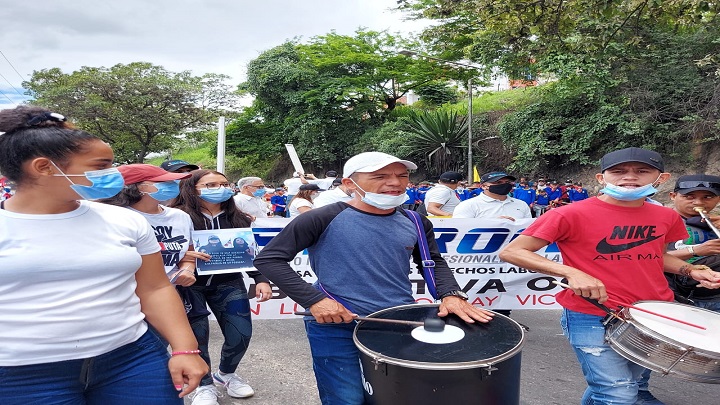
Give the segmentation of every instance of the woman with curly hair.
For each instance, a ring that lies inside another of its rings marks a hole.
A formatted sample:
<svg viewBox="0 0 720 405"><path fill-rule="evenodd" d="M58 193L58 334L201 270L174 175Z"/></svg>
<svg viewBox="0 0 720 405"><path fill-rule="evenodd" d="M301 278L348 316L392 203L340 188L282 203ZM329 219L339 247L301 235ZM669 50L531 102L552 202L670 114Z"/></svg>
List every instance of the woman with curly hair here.
<svg viewBox="0 0 720 405"><path fill-rule="evenodd" d="M246 398L253 395L254 391L247 382L234 373L248 348L252 332L249 298L242 273L228 273L197 276L197 281L189 288L195 297L205 302L216 317L223 334L224 339L218 371L212 374L208 373L204 376L193 400L193 404L212 405L217 403L218 393L214 385L214 381L224 386L229 396L236 398ZM190 177L180 182L180 195L171 203L171 207L180 209L190 215L195 230L206 230L250 227L251 217L237 208L234 202L232 186L224 175L216 171L200 169L192 172ZM191 326L199 343L203 358L210 367L211 363L207 350L209 339L209 322L207 318L191 320ZM256 282L255 294L258 302L267 301L271 296L269 281L258 272L247 272ZM188 251L187 255L201 255L205 253Z"/></svg>

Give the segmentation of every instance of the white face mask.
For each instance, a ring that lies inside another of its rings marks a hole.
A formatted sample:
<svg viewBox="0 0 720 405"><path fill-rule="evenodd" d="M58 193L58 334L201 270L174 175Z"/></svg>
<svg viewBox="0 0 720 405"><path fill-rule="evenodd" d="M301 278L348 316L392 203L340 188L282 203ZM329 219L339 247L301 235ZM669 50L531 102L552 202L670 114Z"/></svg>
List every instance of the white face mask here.
<svg viewBox="0 0 720 405"><path fill-rule="evenodd" d="M407 194L403 193L397 196L375 193L367 192L360 187L355 181L351 179L355 184L364 194L361 201L367 204L380 209L392 209L396 207L401 205L408 199Z"/></svg>

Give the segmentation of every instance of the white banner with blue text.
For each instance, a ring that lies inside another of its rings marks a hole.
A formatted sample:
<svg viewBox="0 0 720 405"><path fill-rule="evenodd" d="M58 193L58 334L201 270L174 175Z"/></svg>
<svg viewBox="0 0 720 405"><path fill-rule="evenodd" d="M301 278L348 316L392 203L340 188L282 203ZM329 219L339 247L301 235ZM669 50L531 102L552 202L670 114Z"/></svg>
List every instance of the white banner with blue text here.
<svg viewBox="0 0 720 405"><path fill-rule="evenodd" d="M514 222L497 219L471 219L431 218L440 252L447 262L462 290L467 293L472 304L485 309L551 309L560 308L554 297L562 289L551 282L559 278L538 273L501 261L498 256L499 251L532 223L532 219L518 220ZM251 312L256 319L298 318L292 313L305 310L295 303L274 285L272 300L260 303L251 298ZM258 218L252 228L256 243L261 250L290 220L284 218ZM421 270L411 263L413 270L410 279L416 302L426 303L434 301L427 291ZM307 252L299 252L290 265L307 283L315 283L316 277L309 264ZM551 244L536 253L552 261L561 262L561 256L555 244ZM254 280L246 279L250 298L254 297Z"/></svg>

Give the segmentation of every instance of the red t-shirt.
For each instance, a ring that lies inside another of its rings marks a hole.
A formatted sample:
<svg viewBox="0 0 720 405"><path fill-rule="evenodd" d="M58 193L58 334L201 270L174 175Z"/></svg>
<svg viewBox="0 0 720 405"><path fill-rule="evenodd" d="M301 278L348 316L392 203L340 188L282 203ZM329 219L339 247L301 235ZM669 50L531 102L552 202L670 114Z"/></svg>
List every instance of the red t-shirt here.
<svg viewBox="0 0 720 405"><path fill-rule="evenodd" d="M648 203L640 207L626 207L609 204L594 197L545 213L522 233L551 242L556 242L561 252L564 264L578 269L601 280L605 286L609 297L618 301L631 304L641 300L673 301L673 295L663 274L663 254L668 243L687 238L687 231L680 216L672 209ZM557 302L565 308L578 312L603 316L604 312L567 289L555 295ZM608 304L611 308L616 306Z"/></svg>

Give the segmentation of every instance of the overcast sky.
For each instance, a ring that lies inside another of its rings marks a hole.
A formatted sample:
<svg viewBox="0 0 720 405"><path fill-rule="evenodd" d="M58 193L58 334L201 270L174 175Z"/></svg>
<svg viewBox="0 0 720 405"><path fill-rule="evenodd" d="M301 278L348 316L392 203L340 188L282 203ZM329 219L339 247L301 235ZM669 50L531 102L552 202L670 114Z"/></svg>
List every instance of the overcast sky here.
<svg viewBox="0 0 720 405"><path fill-rule="evenodd" d="M246 64L264 51L295 37L306 39L335 30L338 34L352 34L358 27L404 33L418 32L424 23L404 20L404 15L390 9L396 5L396 0L152 0L34 0L30 1L4 1L0 9L0 87L0 108L13 108L23 90L20 84L36 70L58 67L68 73L85 66L106 67L138 61L147 61L173 71L191 70L193 74L222 73L231 76L233 84L244 80Z"/></svg>

